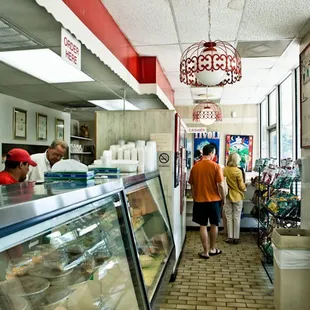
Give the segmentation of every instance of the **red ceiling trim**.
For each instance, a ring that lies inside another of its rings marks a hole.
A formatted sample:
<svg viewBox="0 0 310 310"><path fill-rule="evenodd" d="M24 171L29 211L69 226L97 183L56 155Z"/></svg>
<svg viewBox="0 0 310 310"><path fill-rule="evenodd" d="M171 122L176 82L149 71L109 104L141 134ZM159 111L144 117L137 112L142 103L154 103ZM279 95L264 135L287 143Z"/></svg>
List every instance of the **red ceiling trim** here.
<svg viewBox="0 0 310 310"><path fill-rule="evenodd" d="M174 92L169 81L166 76L159 62L156 57L156 82L158 85L166 95L170 101L173 105L175 104L174 99Z"/></svg>
<svg viewBox="0 0 310 310"><path fill-rule="evenodd" d="M94 34L115 56L127 69L135 78L138 82L143 84L148 83L157 83L172 103L174 104L174 93L170 84L164 73L164 72L156 58L157 57L140 57L134 48L115 22L110 14L100 0L62 0L71 10Z"/></svg>

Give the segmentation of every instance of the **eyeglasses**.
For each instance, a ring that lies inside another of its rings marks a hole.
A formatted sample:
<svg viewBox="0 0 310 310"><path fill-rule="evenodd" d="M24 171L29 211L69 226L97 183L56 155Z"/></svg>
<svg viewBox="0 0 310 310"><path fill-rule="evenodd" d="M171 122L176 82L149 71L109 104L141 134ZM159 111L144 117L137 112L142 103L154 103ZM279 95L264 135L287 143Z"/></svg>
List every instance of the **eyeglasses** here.
<svg viewBox="0 0 310 310"><path fill-rule="evenodd" d="M63 155L62 155L56 152L57 151L52 151L52 155L53 157L57 157L57 158L61 159L65 156Z"/></svg>

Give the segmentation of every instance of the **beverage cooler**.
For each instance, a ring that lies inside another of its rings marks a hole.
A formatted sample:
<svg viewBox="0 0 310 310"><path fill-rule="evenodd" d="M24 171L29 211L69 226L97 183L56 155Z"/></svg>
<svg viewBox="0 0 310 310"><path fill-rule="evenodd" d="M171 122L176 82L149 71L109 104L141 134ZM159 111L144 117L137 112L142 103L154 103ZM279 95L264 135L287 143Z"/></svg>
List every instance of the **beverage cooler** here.
<svg viewBox="0 0 310 310"><path fill-rule="evenodd" d="M139 309L158 309L162 290L164 291L174 264L173 258L175 249L159 174L155 172L102 183L98 185L72 182L59 182L37 185L26 183L9 186L1 186L0 205L0 309L29 310L48 310Z"/></svg>

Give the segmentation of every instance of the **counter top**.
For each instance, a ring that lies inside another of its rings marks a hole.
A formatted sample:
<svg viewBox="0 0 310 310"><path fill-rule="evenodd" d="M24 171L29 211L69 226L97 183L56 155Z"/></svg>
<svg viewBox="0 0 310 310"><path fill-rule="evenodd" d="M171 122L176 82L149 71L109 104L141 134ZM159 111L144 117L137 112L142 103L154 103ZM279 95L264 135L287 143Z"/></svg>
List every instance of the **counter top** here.
<svg viewBox="0 0 310 310"><path fill-rule="evenodd" d="M42 221L52 214L57 217L57 214L66 212L86 203L90 203L98 199L103 198L112 194L120 191L127 187L157 176L158 176L158 171L148 173L124 175L117 179L93 179L86 182L76 181L57 181L40 184L35 184L35 182L26 182L10 185L0 185L0 238L1 236L1 230L6 227L10 226L36 218Z"/></svg>

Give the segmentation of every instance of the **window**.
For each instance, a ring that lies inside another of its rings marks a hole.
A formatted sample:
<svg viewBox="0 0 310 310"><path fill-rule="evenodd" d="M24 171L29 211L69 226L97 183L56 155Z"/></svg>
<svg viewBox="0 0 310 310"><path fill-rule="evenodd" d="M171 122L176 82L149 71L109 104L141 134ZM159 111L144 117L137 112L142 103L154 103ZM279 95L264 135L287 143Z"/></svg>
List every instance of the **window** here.
<svg viewBox="0 0 310 310"><path fill-rule="evenodd" d="M267 102L268 104L267 97L261 104L261 113L260 117L261 121L261 157L263 158L268 157L268 147L267 128L268 123L267 120Z"/></svg>
<svg viewBox="0 0 310 310"><path fill-rule="evenodd" d="M288 158L293 158L293 119L294 115L293 110L293 87L292 74L280 85L280 148L281 146L280 155L281 159Z"/></svg>
<svg viewBox="0 0 310 310"><path fill-rule="evenodd" d="M267 125L271 126L275 124L276 124L277 120L277 94L275 89L269 96L269 124Z"/></svg>
<svg viewBox="0 0 310 310"><path fill-rule="evenodd" d="M300 89L299 84L300 86L300 80L299 76L300 72L300 68L299 67L295 69L295 140L296 154L296 158L300 158L301 156L301 150L300 143L301 141L300 132Z"/></svg>
<svg viewBox="0 0 310 310"><path fill-rule="evenodd" d="M269 131L269 157L272 158L277 158L277 134L276 129L272 129L274 130Z"/></svg>

